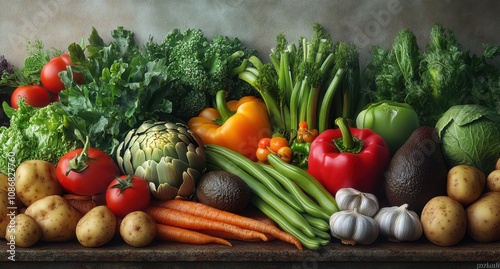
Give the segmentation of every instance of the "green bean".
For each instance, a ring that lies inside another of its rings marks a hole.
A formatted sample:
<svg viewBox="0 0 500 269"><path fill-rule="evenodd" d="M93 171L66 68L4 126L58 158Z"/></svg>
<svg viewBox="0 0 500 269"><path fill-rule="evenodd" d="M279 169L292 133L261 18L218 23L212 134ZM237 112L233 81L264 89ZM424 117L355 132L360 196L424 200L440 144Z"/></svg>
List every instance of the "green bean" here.
<svg viewBox="0 0 500 269"><path fill-rule="evenodd" d="M304 170L294 165L285 162L277 156L272 154L268 154L268 160L271 165L282 174L294 180L294 182L300 186L307 194L311 196L331 215L339 210L334 198L332 194L331 194L312 176Z"/></svg>
<svg viewBox="0 0 500 269"><path fill-rule="evenodd" d="M330 241L331 237L331 236L328 231L326 231L320 230L314 227L313 228L313 229L319 241L320 240L326 240ZM323 242L320 242L320 244L323 244Z"/></svg>
<svg viewBox="0 0 500 269"><path fill-rule="evenodd" d="M262 168L266 172L276 180L291 194L301 203L305 211L313 216L326 220L329 220L329 215L317 204L299 188L297 184L291 179L280 173L273 167L265 164L261 164Z"/></svg>
<svg viewBox="0 0 500 269"><path fill-rule="evenodd" d="M328 222L324 220L313 216L308 214L302 214L302 215L310 225L314 228L316 228L323 231L327 231L331 228L330 227Z"/></svg>
<svg viewBox="0 0 500 269"><path fill-rule="evenodd" d="M300 241L303 246L311 250L317 250L323 242L307 236L298 229L287 220L289 219L278 212L271 206L263 200L255 195L251 195L251 201L253 205L277 223L280 228L294 236Z"/></svg>
<svg viewBox="0 0 500 269"><path fill-rule="evenodd" d="M234 156L229 157L222 153L220 153L212 149L217 146L210 147L206 146L205 152L208 164L211 165L222 168L223 170L231 172L243 179L247 183L253 194L258 195L263 200L274 208L278 212L283 215L287 216L290 222L308 236L313 237L315 236L313 229L300 213L295 210L291 207L278 196L275 195L261 183L248 173L233 162ZM246 158L242 154L240 158ZM248 160L253 163L251 160L247 159Z"/></svg>
<svg viewBox="0 0 500 269"><path fill-rule="evenodd" d="M211 147L209 144L210 149L226 156L236 165L241 168L263 184L274 194L282 199L294 209L300 213L306 212L303 206L294 196L292 196L289 192L285 191L281 185L272 177L263 170L261 166L247 158L238 153L219 146L217 147Z"/></svg>

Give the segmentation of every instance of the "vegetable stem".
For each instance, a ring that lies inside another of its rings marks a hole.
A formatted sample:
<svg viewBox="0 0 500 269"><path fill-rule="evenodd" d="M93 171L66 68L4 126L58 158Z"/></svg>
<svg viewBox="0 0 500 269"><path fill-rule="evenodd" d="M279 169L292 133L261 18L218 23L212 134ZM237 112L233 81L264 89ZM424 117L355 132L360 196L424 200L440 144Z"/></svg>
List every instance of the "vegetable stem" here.
<svg viewBox="0 0 500 269"><path fill-rule="evenodd" d="M66 172L66 176L72 171L79 173L83 171L87 168L88 168L88 164L86 162L90 160L88 156L88 151L90 148L90 144L88 136L87 135L84 146L80 154L81 155L76 155L74 158L69 161L69 166L67 171Z"/></svg>
<svg viewBox="0 0 500 269"><path fill-rule="evenodd" d="M333 99L337 90L340 86L345 73L345 69L340 67L337 71L332 81L327 89L325 93L320 107L319 114L318 130L320 133L324 131L329 128L329 117L331 109L331 104L333 103Z"/></svg>
<svg viewBox="0 0 500 269"><path fill-rule="evenodd" d="M340 152L359 153L363 146L363 142L353 136L351 132L348 124L346 119L342 117L340 117L335 120L335 122L341 130L342 136L341 138L335 139L334 140L335 145L336 145Z"/></svg>
<svg viewBox="0 0 500 269"><path fill-rule="evenodd" d="M222 125L225 122L233 115L234 115L234 112L229 109L225 100L225 98L226 92L223 90L219 90L216 94L216 107L219 113L220 117L218 120L219 121L218 123Z"/></svg>

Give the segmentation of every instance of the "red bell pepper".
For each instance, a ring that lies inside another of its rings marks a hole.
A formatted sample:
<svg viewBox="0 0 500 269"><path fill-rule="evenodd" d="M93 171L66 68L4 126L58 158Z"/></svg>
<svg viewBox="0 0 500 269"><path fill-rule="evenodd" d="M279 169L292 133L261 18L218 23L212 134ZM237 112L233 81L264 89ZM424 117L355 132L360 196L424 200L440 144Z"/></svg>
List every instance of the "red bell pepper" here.
<svg viewBox="0 0 500 269"><path fill-rule="evenodd" d="M363 192L376 194L380 189L383 179L383 175L389 164L390 160L390 151L388 146L384 139L369 129L361 129L349 127L344 118L339 118L334 122L340 127L337 129L329 129L321 132L311 144L308 160L308 172L313 176L333 195L341 188L351 187Z"/></svg>

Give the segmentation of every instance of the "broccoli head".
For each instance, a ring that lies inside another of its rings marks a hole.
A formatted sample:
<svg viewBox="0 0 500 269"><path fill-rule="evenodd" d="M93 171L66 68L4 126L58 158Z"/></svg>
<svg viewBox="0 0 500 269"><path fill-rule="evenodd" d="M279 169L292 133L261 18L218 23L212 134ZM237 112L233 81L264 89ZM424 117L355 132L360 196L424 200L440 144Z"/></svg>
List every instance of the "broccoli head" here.
<svg viewBox="0 0 500 269"><path fill-rule="evenodd" d="M162 43L154 43L151 38L145 47L145 56L150 59L165 58L169 77L173 81L176 94L174 102L173 115L186 122L190 117L198 115L204 108L210 105L218 90L224 90L228 92L229 98L238 99L246 95L257 95L256 91L244 82L238 79L236 75L246 67L246 58L256 54L256 51L245 47L238 38L232 38L216 34L212 40L208 39L200 29L189 28L184 31L176 29L169 32Z"/></svg>

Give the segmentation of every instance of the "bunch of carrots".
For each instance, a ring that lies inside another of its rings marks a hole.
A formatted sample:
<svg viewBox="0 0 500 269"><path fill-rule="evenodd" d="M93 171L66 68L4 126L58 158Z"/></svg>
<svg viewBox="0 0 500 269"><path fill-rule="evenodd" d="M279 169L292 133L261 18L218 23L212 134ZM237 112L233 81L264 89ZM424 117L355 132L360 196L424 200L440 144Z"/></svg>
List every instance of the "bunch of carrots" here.
<svg viewBox="0 0 500 269"><path fill-rule="evenodd" d="M295 245L299 250L303 249L302 245L298 239L292 235L280 229L276 226L263 221L247 217L215 208L198 202L185 200L174 199L174 200L152 202L149 207L145 210L156 222L157 234L157 238L161 240L192 244L204 244L215 243L229 246L233 245L227 240L256 241L268 241L276 239Z"/></svg>

